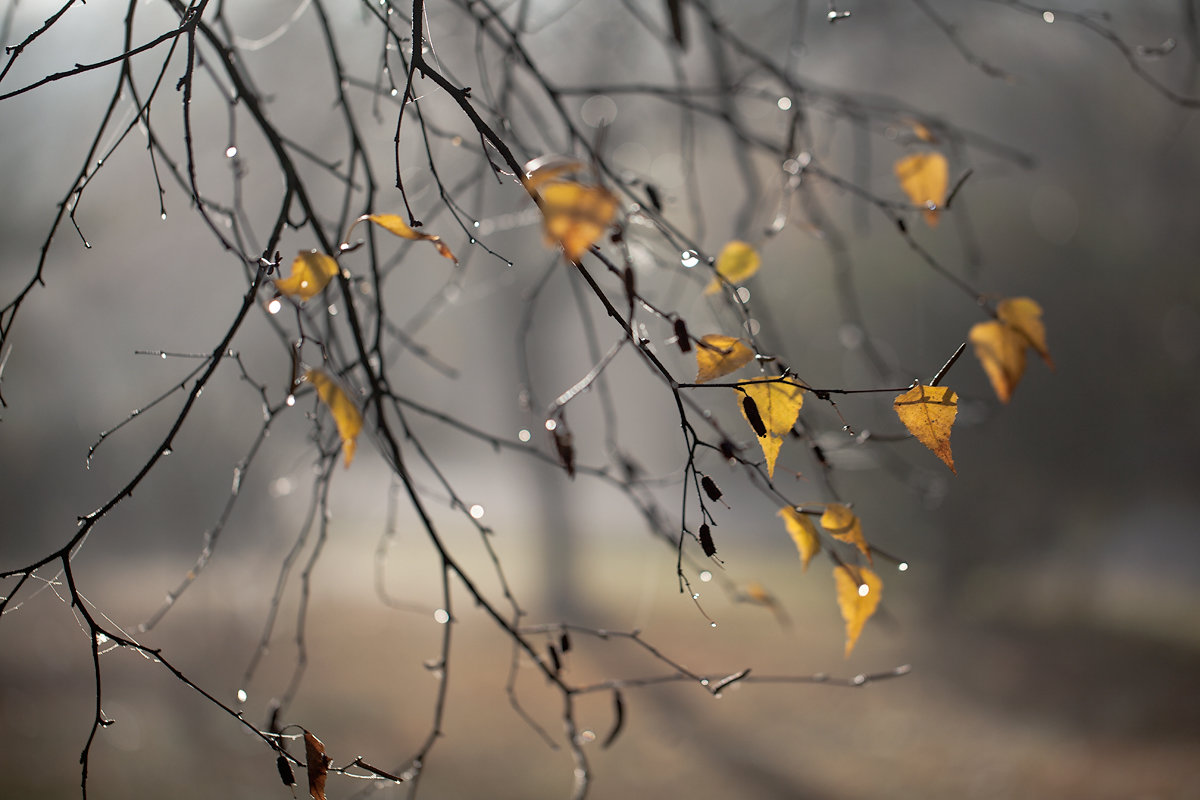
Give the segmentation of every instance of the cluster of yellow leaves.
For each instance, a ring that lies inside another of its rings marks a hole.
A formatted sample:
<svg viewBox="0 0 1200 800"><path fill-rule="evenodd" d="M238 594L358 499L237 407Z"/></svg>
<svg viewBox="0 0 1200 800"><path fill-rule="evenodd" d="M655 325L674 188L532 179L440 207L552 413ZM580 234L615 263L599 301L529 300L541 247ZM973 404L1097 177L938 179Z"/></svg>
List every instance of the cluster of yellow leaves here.
<svg viewBox="0 0 1200 800"><path fill-rule="evenodd" d="M849 656L866 622L874 613L881 597L882 581L873 571L865 567L838 564L834 571L838 603L846 626L845 656ZM784 507L778 513L797 548L804 570L822 547L817 527L812 521L812 516L795 507ZM870 559L870 549L863 536L859 519L850 509L841 504L832 503L827 505L820 519L821 528L838 540L853 544Z"/></svg>
<svg viewBox="0 0 1200 800"><path fill-rule="evenodd" d="M305 373L305 379L315 387L321 400L329 409L343 444L344 462L347 468L352 461L356 450L356 439L362 428L362 417L357 406L347 393L334 378L321 371L310 370Z"/></svg>
<svg viewBox="0 0 1200 800"><path fill-rule="evenodd" d="M696 350L698 369L695 383L704 383L729 374L739 369L754 359L754 352L741 339L717 334L710 334L702 337Z"/></svg>
<svg viewBox="0 0 1200 800"><path fill-rule="evenodd" d="M718 256L715 266L716 274L705 289L705 294L710 295L718 293L724 283L736 284L747 280L757 272L761 264L761 257L753 246L743 241L733 240L725 245Z"/></svg>
<svg viewBox="0 0 1200 800"><path fill-rule="evenodd" d="M304 302L321 293L339 271L338 263L332 256L315 250L300 252L293 261L288 278L275 280L276 289L282 294ZM365 221L373 223L393 234L404 239L430 241L442 256L457 263L457 258L439 236L417 232L407 225L397 214L368 214L360 217L352 224L347 232L347 239L358 224Z"/></svg>
<svg viewBox="0 0 1200 800"><path fill-rule="evenodd" d="M838 565L834 570L838 602L845 624L846 637L845 656L849 657L866 622L875 612L881 599L882 583L878 576L869 568L846 565Z"/></svg>
<svg viewBox="0 0 1200 800"><path fill-rule="evenodd" d="M922 207L925 220L930 227L938 225L940 209L945 203L949 184L949 173L948 162L944 155L935 151L915 153L900 159L894 164L894 171L901 187L913 204Z"/></svg>
<svg viewBox="0 0 1200 800"><path fill-rule="evenodd" d="M918 385L895 398L893 406L899 418L910 433L944 462L956 474L950 445L951 428L956 418L958 397L949 387Z"/></svg>
<svg viewBox="0 0 1200 800"><path fill-rule="evenodd" d="M619 206L617 197L603 186L559 178L562 174L579 171L583 165L574 161L551 160L547 163L533 165L524 181L528 191L539 196L544 220L544 232L548 244L562 246L565 257L576 263L613 223Z"/></svg>
<svg viewBox="0 0 1200 800"><path fill-rule="evenodd" d="M347 240L354 227L365 221L372 223L397 236L411 241L430 241L435 247L441 256L457 264L458 260L447 245L436 235L419 232L410 227L399 215L391 214L367 214L356 219L347 233Z"/></svg>
<svg viewBox="0 0 1200 800"><path fill-rule="evenodd" d="M752 400L761 422L763 433L755 431L767 465L769 477L773 478L773 471L784 437L791 431L796 422L803 403L803 389L796 384L785 381L760 378L739 384L738 394ZM749 417L745 401L739 404L743 415L752 428L756 427Z"/></svg>
<svg viewBox="0 0 1200 800"><path fill-rule="evenodd" d="M1025 370L1027 348L1033 348L1053 370L1054 365L1046 344L1046 336L1040 305L1029 298L1009 298L998 303L996 311L997 319L977 324L970 330L969 337L998 398L1005 403L1009 401Z"/></svg>

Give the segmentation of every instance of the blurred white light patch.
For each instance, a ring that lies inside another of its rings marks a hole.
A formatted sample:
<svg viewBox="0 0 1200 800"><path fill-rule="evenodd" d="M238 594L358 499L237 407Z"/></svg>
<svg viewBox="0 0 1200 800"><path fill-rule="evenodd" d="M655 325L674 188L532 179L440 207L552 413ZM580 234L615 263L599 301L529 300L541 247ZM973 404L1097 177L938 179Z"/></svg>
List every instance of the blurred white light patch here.
<svg viewBox="0 0 1200 800"><path fill-rule="evenodd" d="M1079 216L1078 205L1070 194L1060 187L1053 185L1044 185L1035 190L1031 199L1029 209L1033 225L1036 231L1043 239L1054 244L1065 245L1074 239L1079 225Z"/></svg>
<svg viewBox="0 0 1200 800"><path fill-rule="evenodd" d="M294 491L294 485L290 478L284 476L276 479L270 483L268 490L271 497L276 498L288 496Z"/></svg>
<svg viewBox="0 0 1200 800"><path fill-rule="evenodd" d="M485 510L483 506L479 504L475 504L469 507L469 513L472 518L477 520L481 519L485 514Z"/></svg>
<svg viewBox="0 0 1200 800"><path fill-rule="evenodd" d="M616 118L618 111L616 103L609 97L605 95L593 95L586 100L581 109L581 117L584 123L592 127L599 127L606 124L611 124Z"/></svg>
<svg viewBox="0 0 1200 800"><path fill-rule="evenodd" d="M447 624L450 620L450 614L444 609L439 608L434 611L433 616L436 622L440 624Z"/></svg>

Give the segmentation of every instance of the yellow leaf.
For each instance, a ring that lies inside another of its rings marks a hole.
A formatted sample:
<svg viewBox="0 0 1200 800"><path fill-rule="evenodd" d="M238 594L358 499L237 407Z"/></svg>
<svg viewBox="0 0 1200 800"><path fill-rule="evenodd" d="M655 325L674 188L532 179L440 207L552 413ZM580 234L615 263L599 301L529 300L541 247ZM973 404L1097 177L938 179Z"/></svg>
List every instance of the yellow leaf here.
<svg viewBox="0 0 1200 800"><path fill-rule="evenodd" d="M791 432L803 404L803 389L795 383L764 378L757 378L740 384L739 396L743 392L754 400L768 434L776 436L784 436Z"/></svg>
<svg viewBox="0 0 1200 800"><path fill-rule="evenodd" d="M882 582L874 572L864 567L853 567L840 565L834 568L838 603L845 623L846 635L845 656L848 658L852 651L865 623L876 610L881 598Z"/></svg>
<svg viewBox="0 0 1200 800"><path fill-rule="evenodd" d="M817 530L809 515L798 511L793 507L784 507L777 513L784 521L787 531L795 543L802 562L802 569L806 571L810 561L820 549L820 542Z"/></svg>
<svg viewBox="0 0 1200 800"><path fill-rule="evenodd" d="M843 504L835 503L829 503L820 520L821 526L834 538L847 543L853 544L871 561L871 555L870 548L863 535L860 521L856 514Z"/></svg>
<svg viewBox="0 0 1200 800"><path fill-rule="evenodd" d="M930 227L934 227L938 224L939 209L945 204L949 177L948 162L942 154L934 151L913 154L899 159L894 166L894 170L901 187L908 196L912 203L923 208L925 220Z"/></svg>
<svg viewBox="0 0 1200 800"><path fill-rule="evenodd" d="M997 306L997 313L1000 319L1023 335L1029 343L1048 365L1053 369L1054 365L1046 344L1046 334L1044 324L1041 319L1042 309L1037 302L1028 297L1003 299Z"/></svg>
<svg viewBox="0 0 1200 800"><path fill-rule="evenodd" d="M793 428L803 403L803 389L794 383L761 378L738 384L742 390L735 390L740 397L748 397L753 401L766 435L757 436L767 464L769 477L773 478L773 469L784 438ZM756 427L749 417L743 400L739 405L751 428Z"/></svg>
<svg viewBox="0 0 1200 800"><path fill-rule="evenodd" d="M543 184L562 175L584 169L584 164L576 160L561 156L550 155L535 159L527 163L525 167L527 175L522 181L530 192L537 190Z"/></svg>
<svg viewBox="0 0 1200 800"><path fill-rule="evenodd" d="M320 293L339 271L338 263L331 257L315 250L300 252L292 263L291 272L288 278L276 280L275 285L279 292L302 301L306 301Z"/></svg>
<svg viewBox="0 0 1200 800"><path fill-rule="evenodd" d="M757 438L764 455L769 477L773 479L773 471L782 443L782 439L777 437L769 436Z"/></svg>
<svg viewBox="0 0 1200 800"><path fill-rule="evenodd" d="M458 260L447 245L436 235L419 232L410 227L399 215L391 214L370 214L359 217L351 227L351 231L359 222L367 221L375 224L396 236L413 241L429 241L435 246L441 256L450 260L457 264Z"/></svg>
<svg viewBox="0 0 1200 800"><path fill-rule="evenodd" d="M756 273L761 263L761 258L753 246L743 241L733 240L726 244L718 256L715 267L718 277L715 276L705 290L705 294L717 294L720 290L724 281L732 284L745 281Z"/></svg>
<svg viewBox="0 0 1200 800"><path fill-rule="evenodd" d="M541 185L540 191L546 239L551 244L561 244L567 258L575 263L602 236L612 223L618 208L618 199L604 187L563 180L552 180Z"/></svg>
<svg viewBox="0 0 1200 800"><path fill-rule="evenodd" d="M957 414L957 394L945 386L926 386L918 384L908 391L896 397L893 406L900 419L911 434L936 455L956 474L950 444L951 429Z"/></svg>
<svg viewBox="0 0 1200 800"><path fill-rule="evenodd" d="M754 359L754 352L743 342L739 339L718 334L710 334L702 337L696 350L698 369L695 383L704 383L734 372Z"/></svg>
<svg viewBox="0 0 1200 800"><path fill-rule="evenodd" d="M1026 349L1031 347L1039 353L1049 366L1054 367L1046 346L1044 325L1041 320L1041 307L1030 298L1012 298L1000 302L996 308L999 319L976 324L969 333L969 338L999 399L1005 403L1009 401L1024 372L1026 364Z"/></svg>
<svg viewBox="0 0 1200 800"><path fill-rule="evenodd" d="M306 379L314 385L320 398L329 409L334 420L343 444L344 462L348 468L353 458L356 448L356 438L362 429L362 418L357 406L336 380L323 372L309 369L305 374Z"/></svg>

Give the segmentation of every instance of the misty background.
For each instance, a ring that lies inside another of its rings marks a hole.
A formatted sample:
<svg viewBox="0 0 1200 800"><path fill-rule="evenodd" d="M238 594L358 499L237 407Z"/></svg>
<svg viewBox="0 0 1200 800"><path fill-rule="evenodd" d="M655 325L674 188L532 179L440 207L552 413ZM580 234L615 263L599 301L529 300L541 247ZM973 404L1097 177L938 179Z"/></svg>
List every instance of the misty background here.
<svg viewBox="0 0 1200 800"><path fill-rule="evenodd" d="M802 571L773 506L731 468L707 465L728 496L714 535L731 581L767 587L787 618L702 585L700 602L716 630L677 589L674 551L651 537L636 510L604 484L490 447L416 414L413 427L468 504L478 504L531 623L569 620L612 630L633 630L697 671L851 675L913 664L912 675L863 688L744 685L716 699L685 684L629 690L624 731L608 750L592 745L593 797L937 797L1190 798L1200 783L1200 537L1200 278L1196 272L1200 113L1170 102L1131 71L1116 47L1082 26L989 2L935 4L974 55L1005 70L1008 81L970 65L917 3L845 3L853 17L828 26L825 3L721 5L728 25L814 85L893 101L999 144L969 148L959 165L975 169L936 231L910 218L916 238L995 297L1032 296L1043 306L1055 372L1032 360L1011 404L1000 408L970 351L946 379L962 397L953 476L916 443L851 445L827 440L840 492L853 499L870 541L908 561L908 572L882 571L886 601L847 661L827 563ZM4 367L0 457L0 570L20 567L58 547L147 460L183 400L178 393L105 440L85 464L98 436L184 379L196 362L137 352L205 353L230 325L246 286L241 265L214 242L177 186L165 180L164 220L142 137L130 135L85 191L76 216L89 248L66 222L52 242L44 280L19 313ZM135 632L193 566L237 479L239 499L208 567L146 641L227 703L244 689L246 716L261 725L295 662L295 591L286 596L270 651L251 685L242 684L281 565L312 499L311 401L280 416L250 470L237 469L262 421L262 398L228 362L205 391L167 460L96 529L76 560L81 591L118 626ZM480 240L514 264L482 253L438 207L419 139L404 142L414 202L465 263L450 285L448 264L418 241L387 283L397 318L413 319L437 296L447 305L413 336L457 374L451 378L397 346L392 370L412 398L507 440L527 432L550 453L540 411L592 366L567 273L548 280L524 329L532 290L553 262L536 219L500 184L463 191ZM307 674L288 719L319 733L341 764L359 755L382 766L408 757L428 731L440 633L438 567L410 512L401 507L383 579L399 610L376 600L376 554L394 491L387 467L364 437L355 464L332 479L330 537L314 570ZM819 187L828 217L848 240L866 332L842 316L827 248L798 215L785 233L762 242L763 270L747 284L765 340L805 377L826 386L878 385L860 350L866 336L901 367L900 382L932 376L982 315L912 255L881 215L831 186ZM262 744L142 657L120 650L105 655L105 713L116 719L94 748L89 796L286 797ZM94 695L87 638L52 585L0 623L0 796L75 797ZM684 157L679 111L647 98L595 92L570 97L584 127L609 122L604 145L613 163L661 189L666 214L714 253L727 239L756 237L773 213L779 178L758 154L761 194L748 190L724 129L697 116L693 157ZM566 797L572 765L516 716L504 695L508 642L459 595L449 713L420 790L429 796ZM0 102L0 300L24 287L116 81L109 67ZM617 4L530 3L529 47L559 86L672 81L662 50ZM272 119L304 145L335 160L346 150L312 10L245 56L269 94ZM1166 86L1197 94L1194 12L1188 2L1070 4L1113 27ZM650 474L676 477L685 457L670 395L626 352L605 372L618 415L617 437ZM231 142L226 102L199 82L194 104L200 184L228 194L233 169L245 170L246 208L269 221L280 177L243 120ZM74 9L18 61L0 91L119 52L123 7L93 2ZM898 201L891 169L909 131L860 133L835 111L813 111L814 156ZM704 333L703 276L678 277L678 255L656 242L636 250L639 286L658 287ZM477 85L474 30L460 11L429 5L428 36L440 61L461 83ZM265 314L255 311L232 345L278 402L292 370ZM331 8L349 73L375 80L381 48L358 5ZM627 648L588 642L567 666L578 680L661 672ZM378 172L388 182L397 105L364 91L354 97ZM473 569L488 568L476 534L426 471L418 473L447 537ZM567 407L581 464L603 461L606 429L595 391ZM226 3L245 38L268 37L303 3ZM820 484L797 442L783 447L788 491L819 501ZM861 428L899 433L887 403L867 397L838 404ZM536 719L559 736L556 699L525 669L520 696ZM9 2L11 44L39 27L57 3ZM164 90L154 104L157 135L179 141L178 94ZM607 694L581 699L582 721L602 740L613 723ZM776 136L785 122L781 103L738 107L754 125ZM169 8L151 1L138 8L145 39L172 26ZM706 37L692 15L688 65L704 85ZM430 118L469 137L467 123L433 97ZM688 378L688 360L651 331L664 361ZM284 233L283 257L316 245L304 231ZM330 797L349 797L362 785L331 777ZM517 364L525 342L532 385L523 387ZM401 211L398 195L382 191L379 211ZM678 480L658 495L677 514ZM595 312L604 347L619 333ZM152 76L162 58L151 53L136 68ZM713 410L740 432L735 409Z"/></svg>

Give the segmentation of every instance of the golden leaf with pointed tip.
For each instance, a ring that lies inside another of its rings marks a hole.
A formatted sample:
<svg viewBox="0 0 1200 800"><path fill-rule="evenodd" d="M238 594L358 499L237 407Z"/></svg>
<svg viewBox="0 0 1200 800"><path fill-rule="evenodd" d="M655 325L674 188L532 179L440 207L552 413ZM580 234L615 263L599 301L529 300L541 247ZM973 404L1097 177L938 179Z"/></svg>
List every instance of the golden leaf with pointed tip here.
<svg viewBox="0 0 1200 800"><path fill-rule="evenodd" d="M901 187L914 205L922 207L925 220L930 227L936 227L939 220L939 209L945 204L949 183L949 171L947 159L940 152L928 151L913 154L899 159L894 166L894 170Z"/></svg>
<svg viewBox="0 0 1200 800"><path fill-rule="evenodd" d="M841 541L855 545L870 560L872 559L870 548L863 535L860 521L856 514L845 505L838 503L828 503L819 523L831 536Z"/></svg>
<svg viewBox="0 0 1200 800"><path fill-rule="evenodd" d="M343 444L344 462L347 468L352 461L356 450L356 439L362 428L362 417L358 407L335 379L323 372L315 370L308 370L305 375L306 380L314 385L322 402L328 407L333 418Z"/></svg>
<svg viewBox="0 0 1200 800"><path fill-rule="evenodd" d="M837 599L845 624L846 637L845 657L849 657L866 622L876 610L881 599L882 582L876 574L868 568L840 565L833 568L837 590Z"/></svg>
<svg viewBox="0 0 1200 800"><path fill-rule="evenodd" d="M339 266L332 257L314 250L298 253L291 266L291 272L288 278L275 280L275 285L278 291L287 296L306 301L319 294L339 271Z"/></svg>
<svg viewBox="0 0 1200 800"><path fill-rule="evenodd" d="M734 372L754 359L754 352L740 339L718 334L709 334L702 337L696 350L698 369L695 383L704 383Z"/></svg>
<svg viewBox="0 0 1200 800"><path fill-rule="evenodd" d="M417 231L410 227L398 214L368 214L360 217L351 225L350 232L358 224L365 221L375 224L392 234L405 239L415 241L430 241L435 247L441 256L458 264L458 260L439 236Z"/></svg>
<svg viewBox="0 0 1200 800"><path fill-rule="evenodd" d="M708 295L719 293L724 283L736 284L747 280L757 272L761 263L761 257L753 246L743 241L733 240L725 245L718 256L715 266L716 274L704 291Z"/></svg>
<svg viewBox="0 0 1200 800"><path fill-rule="evenodd" d="M908 391L896 397L893 406L899 418L909 432L938 457L956 474L950 443L951 430L957 414L957 394L945 386L927 386L919 384Z"/></svg>
<svg viewBox="0 0 1200 800"><path fill-rule="evenodd" d="M769 477L773 478L774 466L784 438L793 428L803 403L803 389L794 383L764 378L757 378L740 384L740 390L734 390L740 395L750 398L758 412L765 434L760 436L755 432L766 461ZM751 427L756 427L748 416L744 402L738 404Z"/></svg>
<svg viewBox="0 0 1200 800"><path fill-rule="evenodd" d="M1053 363L1046 346L1044 325L1041 320L1041 307L1030 298L1012 298L1000 302L996 308L999 319L976 324L970 331L969 338L999 400L1005 403L1009 401L1025 370L1027 348L1034 348L1052 369Z"/></svg>
<svg viewBox="0 0 1200 800"><path fill-rule="evenodd" d="M802 570L806 571L811 560L821 549L820 541L817 529L810 516L799 511L793 507L783 507L777 514L783 519L787 531L795 543L802 562Z"/></svg>
<svg viewBox="0 0 1200 800"><path fill-rule="evenodd" d="M328 771L331 760L327 755L323 743L306 729L302 729L304 733L306 760L310 796L315 800L326 800L325 787Z"/></svg>

